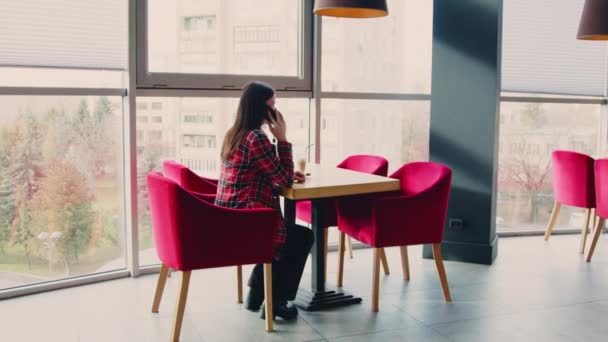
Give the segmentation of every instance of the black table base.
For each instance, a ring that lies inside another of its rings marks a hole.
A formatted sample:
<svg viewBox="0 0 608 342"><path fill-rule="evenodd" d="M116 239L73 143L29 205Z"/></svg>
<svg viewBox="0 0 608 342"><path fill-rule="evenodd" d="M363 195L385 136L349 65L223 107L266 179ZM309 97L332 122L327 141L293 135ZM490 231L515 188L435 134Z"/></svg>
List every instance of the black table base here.
<svg viewBox="0 0 608 342"><path fill-rule="evenodd" d="M311 224L315 239L311 252L312 271L311 282L311 290L306 290L300 287L295 302L296 305L307 311L311 311L334 307L361 303L362 299L340 289L335 288L333 289L326 287L324 255L325 249L324 233L326 228L322 226L324 212L323 209L329 206L326 198L312 200ZM289 224L295 223L295 201L289 199L285 199L284 206L284 215L285 221Z"/></svg>
<svg viewBox="0 0 608 342"><path fill-rule="evenodd" d="M312 311L334 307L361 303L362 299L339 289L313 292L300 288L295 301L294 302L297 306L307 311Z"/></svg>

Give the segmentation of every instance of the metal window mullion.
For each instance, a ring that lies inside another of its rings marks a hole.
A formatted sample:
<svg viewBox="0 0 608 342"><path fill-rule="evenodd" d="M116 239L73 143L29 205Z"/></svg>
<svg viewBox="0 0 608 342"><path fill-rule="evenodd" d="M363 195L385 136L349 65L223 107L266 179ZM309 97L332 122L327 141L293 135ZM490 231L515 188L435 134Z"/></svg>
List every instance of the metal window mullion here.
<svg viewBox="0 0 608 342"><path fill-rule="evenodd" d="M83 88L61 87L0 87L0 95L18 95L41 96L122 96L127 96L127 89L123 88Z"/></svg>
<svg viewBox="0 0 608 342"><path fill-rule="evenodd" d="M314 143L314 162L318 164L321 159L321 101L323 97L322 86L322 17L318 16L314 16L313 35L313 44L312 48L313 58L313 65L312 70L314 109L314 129L313 133ZM310 119L309 121L309 130L310 128Z"/></svg>
<svg viewBox="0 0 608 342"><path fill-rule="evenodd" d="M588 98L566 97L557 98L555 97L544 97L522 96L501 96L500 98L501 102L515 102L538 103L546 103L569 104L606 104L606 98Z"/></svg>
<svg viewBox="0 0 608 342"><path fill-rule="evenodd" d="M321 92L320 97L324 99L341 99L364 100L395 100L418 101L428 101L432 98L430 94L420 94L398 93L385 93L341 92Z"/></svg>
<svg viewBox="0 0 608 342"><path fill-rule="evenodd" d="M127 233L126 244L127 265L133 277L137 277L140 273L139 262L138 205L137 172L136 107L136 91L130 91L128 97L123 98L123 170L124 174L123 178L125 183L124 190L125 216L124 225ZM132 90L136 89L137 63L137 20L136 22L138 2L137 0L129 0L128 5L128 64L129 68L128 79L128 87Z"/></svg>
<svg viewBox="0 0 608 342"><path fill-rule="evenodd" d="M128 277L130 272L126 270L120 270L101 273L95 273L80 277L65 279L53 280L49 282L11 288L0 291L0 300L44 292L76 286L90 284Z"/></svg>
<svg viewBox="0 0 608 342"><path fill-rule="evenodd" d="M237 98L241 96L242 91L239 89L221 90L207 89L173 89L151 88L137 88L137 97L184 97L207 98ZM277 97L284 98L309 98L312 96L312 92L308 91L286 91L276 90Z"/></svg>

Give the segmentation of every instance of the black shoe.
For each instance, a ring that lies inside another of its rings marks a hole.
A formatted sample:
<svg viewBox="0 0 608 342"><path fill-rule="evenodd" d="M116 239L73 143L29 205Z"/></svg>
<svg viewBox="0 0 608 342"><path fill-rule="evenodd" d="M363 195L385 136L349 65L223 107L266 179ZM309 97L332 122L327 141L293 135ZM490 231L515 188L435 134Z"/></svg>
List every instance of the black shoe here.
<svg viewBox="0 0 608 342"><path fill-rule="evenodd" d="M263 292L254 290L253 288L250 288L245 302L245 308L250 311L256 312L259 311L263 301L264 301L264 296Z"/></svg>
<svg viewBox="0 0 608 342"><path fill-rule="evenodd" d="M298 315L298 310L294 304L288 305L287 302L284 302L273 305L273 320L278 316L285 320L290 320L295 319ZM265 304L262 304L260 311L260 316L263 320L266 318L265 313Z"/></svg>

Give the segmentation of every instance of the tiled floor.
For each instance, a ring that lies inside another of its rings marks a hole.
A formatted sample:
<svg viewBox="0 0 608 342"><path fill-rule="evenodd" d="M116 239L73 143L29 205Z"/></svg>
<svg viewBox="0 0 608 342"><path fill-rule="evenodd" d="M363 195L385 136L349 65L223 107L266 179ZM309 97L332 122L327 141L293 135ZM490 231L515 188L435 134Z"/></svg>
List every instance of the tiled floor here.
<svg viewBox="0 0 608 342"><path fill-rule="evenodd" d="M355 258L346 262L345 288L364 297L363 304L319 312L300 312L298 319L292 322L275 321L275 333L265 334L262 320L236 303L234 268L200 271L193 273L181 341L468 341L553 341L606 341L608 337L608 247L603 236L592 263L587 264L578 253L579 236L553 236L547 244L540 237L506 238L500 240L499 255L493 267L446 261L446 268L454 301L449 305L444 303L433 260L422 260L420 247L410 247L411 282L402 281L399 252L395 247L387 251L392 274L381 278L380 313L371 313L369 297L371 290L371 250L355 250ZM156 279L155 275L113 281L13 299L0 302L0 341L169 341L178 277L174 274L167 286L159 314L151 314L150 309ZM335 279L336 253L330 253L330 283ZM307 272L302 283L307 287L311 278Z"/></svg>

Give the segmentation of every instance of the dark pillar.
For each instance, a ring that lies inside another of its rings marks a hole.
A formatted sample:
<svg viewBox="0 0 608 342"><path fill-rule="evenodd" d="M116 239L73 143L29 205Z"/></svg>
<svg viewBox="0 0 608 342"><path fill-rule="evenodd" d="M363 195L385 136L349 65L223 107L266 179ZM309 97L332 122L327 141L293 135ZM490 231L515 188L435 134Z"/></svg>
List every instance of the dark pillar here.
<svg viewBox="0 0 608 342"><path fill-rule="evenodd" d="M445 259L487 264L491 264L496 257L498 244L495 229L497 154L500 95L500 77L502 0L434 0L432 91L430 137L430 160L448 165L454 172L442 252ZM462 219L463 228L450 228L449 218ZM432 257L431 246L424 246L424 257Z"/></svg>

